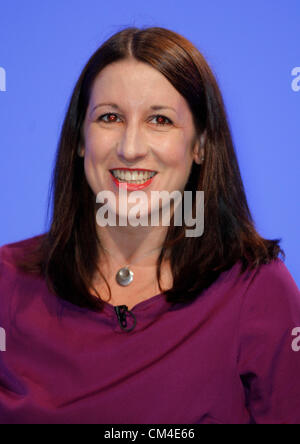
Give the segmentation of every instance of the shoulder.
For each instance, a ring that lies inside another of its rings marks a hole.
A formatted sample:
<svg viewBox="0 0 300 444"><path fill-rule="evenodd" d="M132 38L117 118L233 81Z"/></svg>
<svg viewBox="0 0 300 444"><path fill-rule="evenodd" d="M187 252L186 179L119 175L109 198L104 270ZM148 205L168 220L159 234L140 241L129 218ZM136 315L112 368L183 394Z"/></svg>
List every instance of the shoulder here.
<svg viewBox="0 0 300 444"><path fill-rule="evenodd" d="M293 295L299 298L300 293L296 283L284 262L279 257L267 264L260 265L252 274L251 279L249 279L246 294L250 294L254 297L272 301L274 302L274 298L284 299L287 295Z"/></svg>
<svg viewBox="0 0 300 444"><path fill-rule="evenodd" d="M41 242L45 235L41 234L36 236L19 241L3 245L0 248L0 267L10 266L14 268L16 267L16 261L30 252L35 248L39 246Z"/></svg>
<svg viewBox="0 0 300 444"><path fill-rule="evenodd" d="M246 299L255 300L274 300L275 296L281 297L287 294L293 294L299 296L299 290L296 283L284 262L279 257L268 263L261 264L253 268L248 267L243 269L241 261L236 262L231 268L223 273L215 283L213 287L220 287L238 296L241 302Z"/></svg>
<svg viewBox="0 0 300 444"><path fill-rule="evenodd" d="M42 234L16 242L3 245L0 248L0 299L1 305L6 300L11 298L17 294L23 295L27 287L31 287L37 280L41 280L36 275L26 272L19 266L20 262L22 263L26 262L30 256L40 245L41 241L45 235Z"/></svg>
<svg viewBox="0 0 300 444"><path fill-rule="evenodd" d="M44 291L44 283L42 278L36 275L25 271L19 266L20 262L25 263L28 255L36 249L40 244L41 239L45 235L39 235L16 242L3 245L0 248L0 325L9 331L10 326L14 323L18 313L23 313L26 306L31 304L35 297L39 297Z"/></svg>
<svg viewBox="0 0 300 444"><path fill-rule="evenodd" d="M25 271L27 265L33 257L36 257L36 251L40 246L45 234L42 234L16 242L3 245L0 248L0 289L3 293L3 287L9 284L13 284L18 281L31 278L33 280L33 275Z"/></svg>
<svg viewBox="0 0 300 444"><path fill-rule="evenodd" d="M241 316L240 318L242 322L253 322L257 328L260 322L268 323L271 329L275 329L283 325L290 326L300 321L300 292L295 281L284 262L278 258L267 264L263 264L258 267L256 271L252 273L244 292L241 308Z"/></svg>

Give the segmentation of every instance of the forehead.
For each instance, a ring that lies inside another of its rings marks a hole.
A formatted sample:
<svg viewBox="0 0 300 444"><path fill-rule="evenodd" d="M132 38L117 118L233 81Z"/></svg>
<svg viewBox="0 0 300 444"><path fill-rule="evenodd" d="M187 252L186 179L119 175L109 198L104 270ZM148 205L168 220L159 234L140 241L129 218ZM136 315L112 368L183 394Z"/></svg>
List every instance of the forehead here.
<svg viewBox="0 0 300 444"><path fill-rule="evenodd" d="M155 104L159 103L164 105L173 107L179 111L182 108L186 108L187 104L184 98L173 86L166 77L157 70L148 64L134 60L124 60L113 63L105 67L98 75L95 80L92 88L90 102L92 107L101 102L112 102L117 103L121 106L142 106Z"/></svg>

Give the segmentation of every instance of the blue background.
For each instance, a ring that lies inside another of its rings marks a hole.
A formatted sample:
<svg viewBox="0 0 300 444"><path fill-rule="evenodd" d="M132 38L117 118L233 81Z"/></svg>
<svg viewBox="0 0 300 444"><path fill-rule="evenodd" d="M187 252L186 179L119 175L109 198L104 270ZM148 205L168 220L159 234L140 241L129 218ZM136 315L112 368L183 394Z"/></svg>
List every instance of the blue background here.
<svg viewBox="0 0 300 444"><path fill-rule="evenodd" d="M0 245L33 236L45 230L48 189L59 133L73 87L85 63L102 42L125 26L162 26L180 33L193 42L204 55L215 73L223 94L248 200L258 231L266 238L280 238L287 257L285 263L299 286L300 276L298 253L299 243L299 126L300 92L292 89L292 69L300 66L299 28L300 24L300 0L255 0L250 2L234 0L146 1L57 0L53 1L27 0L7 0L0 3L0 66L6 70L6 91L0 92L0 193L1 200Z"/></svg>

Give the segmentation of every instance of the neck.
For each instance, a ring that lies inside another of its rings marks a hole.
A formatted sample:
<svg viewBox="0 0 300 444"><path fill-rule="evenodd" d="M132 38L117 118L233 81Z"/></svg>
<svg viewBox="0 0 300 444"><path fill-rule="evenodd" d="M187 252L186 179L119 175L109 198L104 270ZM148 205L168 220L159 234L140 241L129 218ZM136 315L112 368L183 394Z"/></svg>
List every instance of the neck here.
<svg viewBox="0 0 300 444"><path fill-rule="evenodd" d="M120 264L133 262L143 256L150 252L149 256L141 259L141 262L154 264L161 251L162 246L167 233L168 227L166 226L159 227L143 226L136 227L128 226L124 227L116 226L108 226L104 227L97 227L99 238L102 246L111 253L115 260L120 262Z"/></svg>

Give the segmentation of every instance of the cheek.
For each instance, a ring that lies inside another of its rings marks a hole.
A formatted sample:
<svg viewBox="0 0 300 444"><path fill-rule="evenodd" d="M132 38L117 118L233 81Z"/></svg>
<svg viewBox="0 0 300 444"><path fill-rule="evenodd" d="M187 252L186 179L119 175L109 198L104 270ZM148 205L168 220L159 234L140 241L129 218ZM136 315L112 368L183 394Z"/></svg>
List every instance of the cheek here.
<svg viewBox="0 0 300 444"><path fill-rule="evenodd" d="M162 146L161 154L161 158L165 165L171 167L182 170L183 171L189 168L192 160L192 153L191 144L189 140L188 140L183 136L179 138L175 138Z"/></svg>
<svg viewBox="0 0 300 444"><path fill-rule="evenodd" d="M87 135L85 146L85 157L84 161L85 165L85 171L87 176L91 176L99 178L103 169L113 151L113 141L111 138L99 133L99 131L94 131L90 130Z"/></svg>
<svg viewBox="0 0 300 444"><path fill-rule="evenodd" d="M182 137L174 139L171 144L165 145L163 150L161 151L162 155L161 160L164 166L164 169L166 173L165 179L168 184L167 188L170 189L179 190L183 191L188 179L191 169L193 161L192 142L189 138L182 136ZM166 182L164 182L160 185L166 186L162 184Z"/></svg>
<svg viewBox="0 0 300 444"><path fill-rule="evenodd" d="M109 152L112 145L112 142L109 137L105 137L105 133L104 135L100 133L96 130L91 130L87 132L85 139L86 143L85 148L85 156L92 161L98 162L106 158Z"/></svg>
<svg viewBox="0 0 300 444"><path fill-rule="evenodd" d="M103 175L103 171L101 167L109 156L110 150L109 145L105 139L98 137L92 137L90 133L86 139L85 147L84 164L84 169L86 178L91 188L94 192L96 194L102 189L104 177Z"/></svg>

